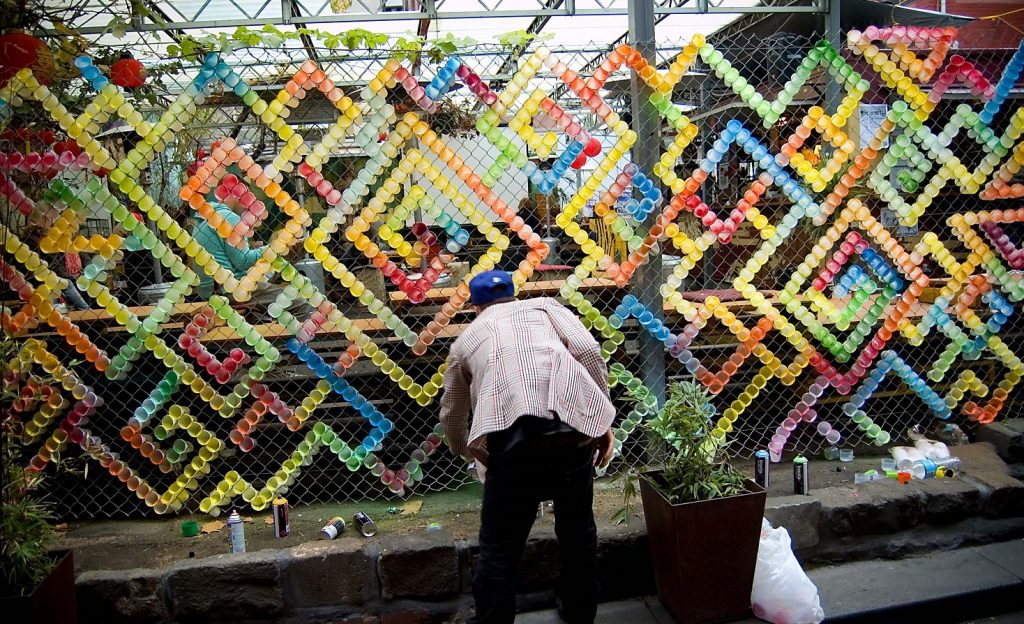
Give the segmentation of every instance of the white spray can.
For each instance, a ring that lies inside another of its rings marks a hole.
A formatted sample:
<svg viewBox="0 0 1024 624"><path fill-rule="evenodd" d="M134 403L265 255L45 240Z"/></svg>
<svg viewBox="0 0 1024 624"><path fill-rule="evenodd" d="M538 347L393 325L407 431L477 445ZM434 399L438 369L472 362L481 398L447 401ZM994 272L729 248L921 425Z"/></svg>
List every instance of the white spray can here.
<svg viewBox="0 0 1024 624"><path fill-rule="evenodd" d="M246 552L244 531L244 523L237 511L233 510L229 516L227 521L227 525L230 531L230 537L232 553L242 553Z"/></svg>

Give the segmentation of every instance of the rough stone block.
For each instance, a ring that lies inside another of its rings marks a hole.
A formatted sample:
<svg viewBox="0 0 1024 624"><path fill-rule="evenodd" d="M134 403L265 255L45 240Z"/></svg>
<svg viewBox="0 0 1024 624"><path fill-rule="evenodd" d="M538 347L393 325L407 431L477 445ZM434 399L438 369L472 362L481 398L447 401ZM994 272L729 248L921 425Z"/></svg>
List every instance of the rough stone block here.
<svg viewBox="0 0 1024 624"><path fill-rule="evenodd" d="M924 552L955 549L966 546L1016 539L1024 536L1024 518L991 519L975 516L958 522L939 526L924 524L900 533L830 539L825 537L815 548L799 553L801 563L842 563L855 560L874 559L896 559Z"/></svg>
<svg viewBox="0 0 1024 624"><path fill-rule="evenodd" d="M471 591L471 586L474 568L475 558L478 553L478 545L475 538L468 540L456 540L455 544L457 552L457 556L459 564L460 592L465 594Z"/></svg>
<svg viewBox="0 0 1024 624"><path fill-rule="evenodd" d="M85 572L76 578L76 594L79 617L82 622L106 622L115 623L163 621L167 619L167 610L161 594L161 574L159 570L139 569L97 571Z"/></svg>
<svg viewBox="0 0 1024 624"><path fill-rule="evenodd" d="M418 608L420 609L413 608L382 614L380 621L381 624L424 624L431 621L431 613L426 609Z"/></svg>
<svg viewBox="0 0 1024 624"><path fill-rule="evenodd" d="M978 442L986 442L992 444L1000 457L1008 463L1024 463L1024 418L1013 418L979 427L976 437Z"/></svg>
<svg viewBox="0 0 1024 624"><path fill-rule="evenodd" d="M631 525L606 529L599 534L598 555L599 600L603 602L641 595L650 595L656 592L649 543L645 529L639 521L634 520Z"/></svg>
<svg viewBox="0 0 1024 624"><path fill-rule="evenodd" d="M459 560L451 533L445 530L384 538L380 543L380 554L378 569L382 596L386 599L405 598L434 598L458 593L460 589Z"/></svg>
<svg viewBox="0 0 1024 624"><path fill-rule="evenodd" d="M924 521L936 525L949 524L979 514L982 506L982 492L977 486L968 481L960 479L929 479L912 481L904 487L909 491L918 492L924 499Z"/></svg>
<svg viewBox="0 0 1024 624"><path fill-rule="evenodd" d="M345 604L360 605L376 597L378 592L372 557L364 548L364 540L352 538L343 538L333 541L314 541L290 549L282 560L283 570L282 584L289 607L298 608Z"/></svg>
<svg viewBox="0 0 1024 624"><path fill-rule="evenodd" d="M284 610L284 597L280 583L279 551L267 550L251 553L221 555L204 559L180 561L168 569L165 580L172 616L177 620L202 621L234 621L250 619L270 619Z"/></svg>
<svg viewBox="0 0 1024 624"><path fill-rule="evenodd" d="M546 528L542 530L534 530L526 544L523 555L519 564L519 592L529 592L552 588L559 577L561 567L560 552L555 535L552 529Z"/></svg>
<svg viewBox="0 0 1024 624"><path fill-rule="evenodd" d="M1003 517L1024 515L1024 484L1011 476L1008 467L997 454L994 447L988 443L978 443L952 448L951 453L961 458L964 475L963 480L981 487L983 504L982 513L990 517Z"/></svg>
<svg viewBox="0 0 1024 624"><path fill-rule="evenodd" d="M812 496L821 502L820 531L836 537L868 535L882 533L892 533L913 527L921 521L925 513L925 498L919 491L902 486L891 480L870 482L854 488L848 487L831 487L813 491Z"/></svg>
<svg viewBox="0 0 1024 624"><path fill-rule="evenodd" d="M822 509L822 502L810 496L795 496L768 497L763 515L775 527L784 526L789 533L794 550L809 548L818 544L820 540L819 525Z"/></svg>

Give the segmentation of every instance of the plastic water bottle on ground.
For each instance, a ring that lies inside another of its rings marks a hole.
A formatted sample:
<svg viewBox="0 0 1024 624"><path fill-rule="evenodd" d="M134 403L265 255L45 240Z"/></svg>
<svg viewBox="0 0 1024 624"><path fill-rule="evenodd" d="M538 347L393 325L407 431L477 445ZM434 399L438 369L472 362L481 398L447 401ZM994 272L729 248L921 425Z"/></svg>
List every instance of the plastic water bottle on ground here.
<svg viewBox="0 0 1024 624"><path fill-rule="evenodd" d="M936 460L926 459L915 462L911 469L912 474L914 479L922 479L951 476L959 472L961 467L961 463L958 457L949 457L941 460Z"/></svg>

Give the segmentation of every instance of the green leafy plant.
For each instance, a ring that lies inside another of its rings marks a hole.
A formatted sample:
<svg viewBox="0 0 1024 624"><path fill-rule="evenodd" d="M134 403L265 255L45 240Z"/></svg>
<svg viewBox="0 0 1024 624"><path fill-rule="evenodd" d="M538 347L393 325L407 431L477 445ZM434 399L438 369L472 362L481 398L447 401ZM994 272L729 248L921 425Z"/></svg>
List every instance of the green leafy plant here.
<svg viewBox="0 0 1024 624"><path fill-rule="evenodd" d="M18 453L12 453L3 459L4 469L8 475L4 486L2 512L0 523L0 568L3 572L0 581L0 595L19 595L28 593L49 574L55 563L48 551L57 538L50 523L52 516L48 505L41 499L32 494L41 479L36 475L28 476L18 461Z"/></svg>
<svg viewBox="0 0 1024 624"><path fill-rule="evenodd" d="M745 491L744 476L726 462L725 449L710 436L716 411L704 386L690 381L672 383L669 389L669 398L657 416L646 424L649 429L672 447L660 473L652 473L650 481L673 503L696 502L737 495Z"/></svg>
<svg viewBox="0 0 1024 624"><path fill-rule="evenodd" d="M436 110L430 116L432 127L439 132L449 136L460 137L472 136L476 134L477 115L472 111L472 103L454 100L450 97L445 97L438 101Z"/></svg>
<svg viewBox="0 0 1024 624"><path fill-rule="evenodd" d="M535 41L546 41L554 38L554 33L546 33L542 34L532 33L525 30L518 30L498 35L497 39L499 43L503 48L511 50L520 47L525 48Z"/></svg>
<svg viewBox="0 0 1024 624"><path fill-rule="evenodd" d="M624 506L613 515L611 521L616 524L628 522L639 490L638 479L645 478L673 504L704 501L742 494L746 491L745 476L727 463L726 446L712 438L710 433L714 426L716 411L704 386L691 381L671 383L668 390L668 399L656 416L645 423L645 428L668 448L661 465L630 469L623 476L625 481L623 489Z"/></svg>
<svg viewBox="0 0 1024 624"><path fill-rule="evenodd" d="M26 382L31 379L37 387L46 381L28 376L7 363L14 361L17 343L5 334L0 349L0 363L5 364L2 380L2 403L0 407L1 424L0 472L0 505L2 509L0 520L0 595L20 595L28 593L49 573L55 563L48 551L56 539L52 526L50 508L37 492L43 476L26 471L19 451L22 432L22 422L13 408L15 402L33 398L25 395Z"/></svg>
<svg viewBox="0 0 1024 624"><path fill-rule="evenodd" d="M200 35L186 35L166 48L169 57L195 60L207 52L230 52L236 49L251 47L277 48L287 41L300 41L306 38L319 41L329 50L375 50L387 46L391 40L389 35L358 28L337 32L328 32L313 28L304 27L291 30L282 30L271 24L267 24L259 29L251 29L241 25L231 32L211 33ZM444 36L429 40L414 34L409 34L396 38L392 45L393 56L400 59L413 59L422 54L434 62L456 53L461 49L476 44L475 40L449 33Z"/></svg>

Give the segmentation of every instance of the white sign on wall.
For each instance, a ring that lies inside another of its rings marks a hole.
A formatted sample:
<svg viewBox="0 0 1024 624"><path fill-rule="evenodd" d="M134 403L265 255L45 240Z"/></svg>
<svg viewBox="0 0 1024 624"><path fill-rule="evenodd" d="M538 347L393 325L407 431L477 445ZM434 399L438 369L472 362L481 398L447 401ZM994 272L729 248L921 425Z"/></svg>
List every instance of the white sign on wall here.
<svg viewBox="0 0 1024 624"><path fill-rule="evenodd" d="M880 128L889 108L888 104L860 104L860 139L861 147L865 146ZM889 144L888 136L882 144L882 148L887 148Z"/></svg>

